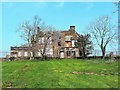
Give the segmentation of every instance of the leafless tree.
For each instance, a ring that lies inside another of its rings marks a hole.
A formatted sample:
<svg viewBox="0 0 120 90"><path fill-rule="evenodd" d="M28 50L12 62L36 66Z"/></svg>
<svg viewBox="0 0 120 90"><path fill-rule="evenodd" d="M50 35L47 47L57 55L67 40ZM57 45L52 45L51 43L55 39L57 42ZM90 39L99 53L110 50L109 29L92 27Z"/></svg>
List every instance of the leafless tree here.
<svg viewBox="0 0 120 90"><path fill-rule="evenodd" d="M34 16L34 19L32 27L31 35L31 39L32 51L32 59L35 59L35 54L36 48L35 50L36 37L38 31L38 27L42 26L41 20L38 16Z"/></svg>
<svg viewBox="0 0 120 90"><path fill-rule="evenodd" d="M112 41L116 34L115 29L114 31L114 26L111 24L110 19L108 16L104 16L100 17L95 21L90 24L88 28L91 34L97 43L100 48L102 52L102 58L106 57L105 56L106 49L107 45L111 42L109 41Z"/></svg>
<svg viewBox="0 0 120 90"><path fill-rule="evenodd" d="M37 43L36 44L37 46L36 47L38 51L39 52L40 52L42 59L45 59L47 55L48 51L49 53L50 51L53 47L53 42L56 38L55 37L55 32L56 32L54 27L45 25L40 28L38 28L39 32L38 30Z"/></svg>
<svg viewBox="0 0 120 90"><path fill-rule="evenodd" d="M46 57L46 53L49 52L50 49L51 51L52 45L53 40L57 39L53 36L55 36L54 34L55 28L51 26L46 25L45 23L41 22L41 19L37 16L35 16L33 22L33 23L28 22L30 21L26 21L21 24L20 25L17 31L20 31L21 33L21 37L26 41L27 41L28 52L28 56L30 56L30 59L34 59L36 56L35 57L36 53L36 52L40 52L42 58L45 58ZM45 40L40 39L42 38Z"/></svg>
<svg viewBox="0 0 120 90"><path fill-rule="evenodd" d="M31 36L32 28L29 22L30 21L26 21L21 24L19 26L17 30L17 31L21 32L20 36L26 43L27 41L28 49L28 57L29 55L31 59L31 51L30 53L31 49Z"/></svg>
<svg viewBox="0 0 120 90"><path fill-rule="evenodd" d="M34 45L35 41L35 37L37 33L37 28L40 24L41 20L38 16L34 16L33 24L30 24L30 21L25 21L19 25L17 31L20 32L21 32L21 33L20 37L27 42L28 51L28 55L30 58L31 60L33 58L34 60L34 48L32 48Z"/></svg>

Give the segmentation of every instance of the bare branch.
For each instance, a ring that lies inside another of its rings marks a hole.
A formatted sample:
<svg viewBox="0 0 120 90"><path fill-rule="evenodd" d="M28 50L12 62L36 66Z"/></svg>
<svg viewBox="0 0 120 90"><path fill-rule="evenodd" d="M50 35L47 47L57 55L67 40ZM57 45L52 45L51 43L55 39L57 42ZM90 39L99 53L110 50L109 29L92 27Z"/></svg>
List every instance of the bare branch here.
<svg viewBox="0 0 120 90"><path fill-rule="evenodd" d="M111 40L113 40L114 36L115 38L116 33L111 33L111 30L113 30L113 27L110 22L110 18L108 16L104 16L99 18L96 20L96 21L91 24L90 23L89 30L90 32L94 37L97 42L98 46L101 48L102 52L102 55L104 58L105 54L106 46L108 45Z"/></svg>

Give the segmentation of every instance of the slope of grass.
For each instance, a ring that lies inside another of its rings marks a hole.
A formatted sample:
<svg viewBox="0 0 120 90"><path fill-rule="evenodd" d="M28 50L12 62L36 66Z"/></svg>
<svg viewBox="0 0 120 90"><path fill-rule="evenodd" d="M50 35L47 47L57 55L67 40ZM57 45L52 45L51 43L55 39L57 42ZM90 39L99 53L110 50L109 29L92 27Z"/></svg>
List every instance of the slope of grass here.
<svg viewBox="0 0 120 90"><path fill-rule="evenodd" d="M105 62L100 60L96 60L92 61L93 60L88 60L66 59L67 60L63 59L65 60L61 60L43 61L38 62L32 61L21 61L3 62L2 65L2 74L3 88L44 88L117 88L118 86L118 62L113 62L109 64L105 63ZM85 73L80 73L80 72L84 72ZM75 72L77 73L72 73ZM92 71L92 75L91 73ZM88 74L85 74L86 73Z"/></svg>

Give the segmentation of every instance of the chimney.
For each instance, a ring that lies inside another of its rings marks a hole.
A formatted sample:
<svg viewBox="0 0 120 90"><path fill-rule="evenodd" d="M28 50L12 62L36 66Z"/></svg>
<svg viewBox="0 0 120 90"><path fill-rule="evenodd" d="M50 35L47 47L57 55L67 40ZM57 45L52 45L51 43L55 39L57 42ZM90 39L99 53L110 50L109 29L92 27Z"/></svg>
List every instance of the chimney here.
<svg viewBox="0 0 120 90"><path fill-rule="evenodd" d="M75 26L70 26L70 30L69 30L71 34L74 34L75 32Z"/></svg>
<svg viewBox="0 0 120 90"><path fill-rule="evenodd" d="M75 26L70 26L71 31L72 30L75 30Z"/></svg>

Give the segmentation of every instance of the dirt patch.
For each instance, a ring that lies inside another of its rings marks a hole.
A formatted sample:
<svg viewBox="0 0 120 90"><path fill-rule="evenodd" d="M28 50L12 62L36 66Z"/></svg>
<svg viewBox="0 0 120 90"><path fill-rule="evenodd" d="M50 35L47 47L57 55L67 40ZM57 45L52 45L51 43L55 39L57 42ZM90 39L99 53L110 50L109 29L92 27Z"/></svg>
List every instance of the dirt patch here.
<svg viewBox="0 0 120 90"><path fill-rule="evenodd" d="M93 75L98 75L102 76L109 75L114 75L112 74L108 74L98 73L100 74L93 72L71 72L71 74L80 74Z"/></svg>

